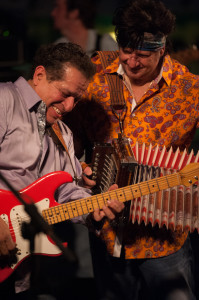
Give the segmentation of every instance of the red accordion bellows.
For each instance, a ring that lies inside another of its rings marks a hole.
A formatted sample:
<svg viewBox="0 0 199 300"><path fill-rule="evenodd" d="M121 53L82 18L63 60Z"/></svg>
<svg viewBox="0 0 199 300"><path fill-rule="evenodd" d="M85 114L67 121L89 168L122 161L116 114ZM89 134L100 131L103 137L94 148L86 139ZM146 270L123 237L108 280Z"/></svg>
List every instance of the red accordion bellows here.
<svg viewBox="0 0 199 300"><path fill-rule="evenodd" d="M131 218L133 223L137 221L139 223L143 222L147 224L151 223L154 227L157 223L161 227L165 225L168 228L172 230L179 230L183 231L188 230L192 232L196 229L199 233L199 187L197 183L188 187L181 185L176 187L138 198L132 200L131 207ZM195 157L193 149L189 155L186 150L181 154L178 148L174 153L171 147L168 152L165 147L161 151L159 146L146 148L144 143L141 147L136 144L132 149L136 160L140 166L142 166L142 181L148 180L155 176L164 176L180 170L188 164L194 162L199 162L199 151ZM159 175L154 175L154 170L159 169Z"/></svg>

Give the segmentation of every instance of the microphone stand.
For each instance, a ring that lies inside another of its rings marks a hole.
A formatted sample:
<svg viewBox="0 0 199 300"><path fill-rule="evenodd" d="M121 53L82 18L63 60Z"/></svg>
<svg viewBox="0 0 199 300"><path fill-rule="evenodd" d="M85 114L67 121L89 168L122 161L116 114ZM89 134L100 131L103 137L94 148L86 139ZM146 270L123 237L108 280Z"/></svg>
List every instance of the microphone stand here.
<svg viewBox="0 0 199 300"><path fill-rule="evenodd" d="M37 207L36 206L33 201L29 204L23 199L18 191L16 191L3 175L2 175L0 171L0 178L6 185L9 189L15 196L24 206L24 209L26 212L30 217L30 222L28 223L24 222L22 225L22 236L30 241L30 251L31 257L33 253L34 255L35 238L36 234L43 232L44 233L50 237L61 251L66 260L71 264L75 264L77 261L76 257L70 249L63 246L62 242L60 240L54 233L53 229L44 219L38 211Z"/></svg>

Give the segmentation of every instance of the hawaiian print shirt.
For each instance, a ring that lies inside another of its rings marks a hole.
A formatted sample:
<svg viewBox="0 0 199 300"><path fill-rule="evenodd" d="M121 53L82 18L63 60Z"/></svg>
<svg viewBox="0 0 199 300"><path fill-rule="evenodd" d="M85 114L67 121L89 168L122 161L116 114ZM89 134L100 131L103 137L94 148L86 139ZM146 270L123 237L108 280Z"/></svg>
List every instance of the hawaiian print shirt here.
<svg viewBox="0 0 199 300"><path fill-rule="evenodd" d="M161 78L154 80L149 89L142 97L133 110L132 109L133 96L124 83L123 86L123 92L126 103L127 109L126 115L124 121L124 132L125 136L131 139L132 146L136 143L156 146L154 145L164 146L168 149L172 146L174 150L178 147L182 150L189 147L193 136L197 127L199 127L199 76L191 74L187 68L167 55L164 59ZM168 255L175 252L181 248L187 236L187 233L182 233L174 232L171 237L162 238L159 230L160 236L149 230L143 228L138 230L137 226L132 224L125 230L126 234L125 245L125 254L126 258L135 258L158 257ZM107 139L109 143L113 138L117 138L120 131L118 120L111 108L110 92L105 73L116 74L119 67L119 57L115 59L103 70L100 58L97 54L92 60L96 64L97 72L89 86L87 92L86 97L91 99L93 97L102 104L110 117L112 125L110 135ZM110 223L106 221L100 235L106 242L109 253L113 254L116 233Z"/></svg>

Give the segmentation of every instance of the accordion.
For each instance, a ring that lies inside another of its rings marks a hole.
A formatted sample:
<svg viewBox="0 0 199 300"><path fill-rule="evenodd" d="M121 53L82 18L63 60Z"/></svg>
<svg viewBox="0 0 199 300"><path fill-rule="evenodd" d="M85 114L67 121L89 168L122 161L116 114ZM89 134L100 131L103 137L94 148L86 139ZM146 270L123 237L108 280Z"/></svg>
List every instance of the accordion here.
<svg viewBox="0 0 199 300"><path fill-rule="evenodd" d="M182 154L178 148L175 153L171 147L167 152L165 146L162 150L159 146L153 148L152 145L146 148L144 144L140 146L137 144L132 148L128 139L119 135L118 139L114 139L111 144L96 144L93 149L92 168L93 172L92 179L96 181L97 193L105 193L113 183L117 183L119 187L123 187L136 184L145 181L167 175L176 173L189 164L195 162L199 162L199 151L195 156L193 150L188 154L185 149ZM196 229L199 233L199 187L197 182L188 186L181 185L132 199L130 209L130 220L135 223L141 224L143 221L145 225L151 224L152 226L159 225L159 227L165 226L173 231L178 230L183 231L188 230L192 232Z"/></svg>

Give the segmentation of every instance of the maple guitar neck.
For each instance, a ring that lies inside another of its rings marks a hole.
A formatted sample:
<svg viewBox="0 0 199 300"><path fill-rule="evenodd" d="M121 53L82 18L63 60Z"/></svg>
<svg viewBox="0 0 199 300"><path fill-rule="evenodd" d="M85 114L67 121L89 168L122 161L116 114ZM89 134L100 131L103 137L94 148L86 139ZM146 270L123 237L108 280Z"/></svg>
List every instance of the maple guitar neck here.
<svg viewBox="0 0 199 300"><path fill-rule="evenodd" d="M98 208L102 209L103 205L107 205L107 201L111 199L116 199L122 202L130 201L135 198L150 194L182 184L182 176L180 175L181 171L180 172L149 180L141 183L128 186L107 192L89 197L77 200L46 209L41 212L45 220L50 224L55 224L64 221L93 212L94 210ZM188 166L184 168L185 170ZM191 184L189 181L189 185Z"/></svg>

